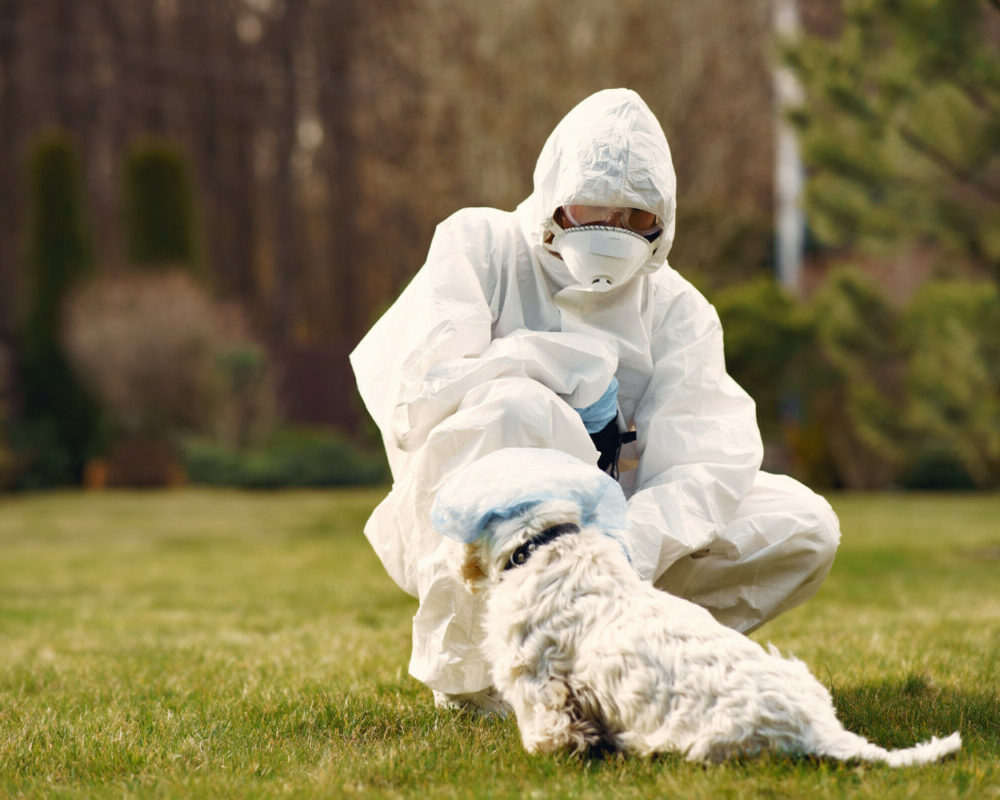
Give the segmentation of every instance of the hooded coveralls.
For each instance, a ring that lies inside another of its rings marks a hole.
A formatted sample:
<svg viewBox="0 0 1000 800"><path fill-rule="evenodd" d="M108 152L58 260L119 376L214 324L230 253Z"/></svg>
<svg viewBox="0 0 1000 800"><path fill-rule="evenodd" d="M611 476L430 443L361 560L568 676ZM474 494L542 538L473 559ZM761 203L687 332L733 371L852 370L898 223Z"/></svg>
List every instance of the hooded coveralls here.
<svg viewBox="0 0 1000 800"><path fill-rule="evenodd" d="M599 456L576 410L596 402L617 376L620 426L638 436L622 449L620 483L628 499L628 546L634 568L655 586L705 606L723 623L745 632L812 597L829 570L840 538L838 522L828 503L798 482L761 471L762 446L753 401L725 372L722 333L717 313L699 292L666 263L675 221L675 177L666 138L652 113L636 93L623 89L602 91L581 102L558 125L545 144L534 173L534 191L513 213L484 207L460 210L438 226L423 268L350 356L361 394L383 437L395 484L366 524L365 533L394 582L420 600L413 622L412 675L437 691L456 694L480 691L491 684L489 666L480 654L482 599L468 591L448 566L448 542L431 528L430 509L438 489L451 473L502 447L555 448L593 464ZM635 207L655 211L665 225L650 258L636 277L606 294L578 287L551 244L554 211L567 204Z"/></svg>

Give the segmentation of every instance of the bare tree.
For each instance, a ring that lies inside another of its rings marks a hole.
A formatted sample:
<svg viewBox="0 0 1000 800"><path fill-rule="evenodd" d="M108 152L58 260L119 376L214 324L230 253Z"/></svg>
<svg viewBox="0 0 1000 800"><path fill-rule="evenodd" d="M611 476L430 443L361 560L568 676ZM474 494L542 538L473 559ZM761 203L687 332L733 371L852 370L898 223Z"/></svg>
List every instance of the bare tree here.
<svg viewBox="0 0 1000 800"><path fill-rule="evenodd" d="M20 94L18 90L17 59L21 41L18 35L24 0L8 0L0 4L0 155L0 172L0 342L9 341L12 333L17 287L15 264L21 205L17 189L20 178L18 172L16 155L22 146L21 131L14 123L20 116Z"/></svg>
<svg viewBox="0 0 1000 800"><path fill-rule="evenodd" d="M85 157L101 265L114 269L122 263L119 199L123 154L137 136L170 137L189 150L197 180L206 267L216 292L242 301L272 342L353 342L419 268L436 223L463 205L488 205L511 209L530 192L533 164L549 131L576 102L597 89L623 85L637 89L664 124L675 157L680 191L678 233L671 261L687 273L718 284L767 266L771 241L770 1L684 3L641 0L622 5L579 0L573 12L533 0L488 4L435 0L219 0L210 4L197 0L0 0L0 328L9 328L17 279L15 244L19 237L20 152L34 133L57 123L72 130Z"/></svg>

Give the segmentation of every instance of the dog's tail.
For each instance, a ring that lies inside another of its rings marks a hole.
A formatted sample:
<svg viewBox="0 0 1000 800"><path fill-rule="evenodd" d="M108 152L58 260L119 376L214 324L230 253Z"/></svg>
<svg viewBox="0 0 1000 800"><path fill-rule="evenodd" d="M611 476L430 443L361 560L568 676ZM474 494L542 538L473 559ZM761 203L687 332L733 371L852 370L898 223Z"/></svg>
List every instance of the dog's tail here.
<svg viewBox="0 0 1000 800"><path fill-rule="evenodd" d="M945 738L933 737L931 740L906 749L889 750L874 744L855 734L844 731L844 736L836 739L834 743L821 748L821 755L828 756L843 760L852 760L856 759L873 762L883 762L892 767L902 767L935 762L959 750L961 746L961 737L958 731Z"/></svg>

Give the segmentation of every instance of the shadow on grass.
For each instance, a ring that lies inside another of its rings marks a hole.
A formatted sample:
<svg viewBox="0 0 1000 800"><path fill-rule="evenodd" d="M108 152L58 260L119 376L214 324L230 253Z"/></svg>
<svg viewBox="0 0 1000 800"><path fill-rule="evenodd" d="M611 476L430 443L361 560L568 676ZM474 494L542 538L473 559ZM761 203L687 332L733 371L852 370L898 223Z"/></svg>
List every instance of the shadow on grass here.
<svg viewBox="0 0 1000 800"><path fill-rule="evenodd" d="M924 675L912 674L906 678L848 686L834 686L831 693L840 719L846 728L888 748L908 747L934 736L942 737L958 730L963 738L963 747L982 747L997 755L1000 751L1000 695L996 686L983 686L980 690L970 691L937 686Z"/></svg>
<svg viewBox="0 0 1000 800"><path fill-rule="evenodd" d="M560 754L544 757L527 757L522 751L514 720L485 720L471 715L436 711L429 702L420 702L411 686L380 686L378 696L345 696L326 709L325 731L358 754L386 749L397 758L435 762L478 757L533 772L567 768L596 776L624 769L630 773L678 767L685 761L677 754L664 753L645 760L605 751L582 755ZM832 695L844 727L890 749L907 748L934 736L943 737L959 730L963 738L963 752L992 758L1000 754L1000 696L994 687L985 687L980 691L964 691L936 686L924 676L917 674L901 679L833 688ZM757 758L735 759L728 763L732 769L754 772L762 768L762 762L779 771L796 770L807 764L819 765L823 760L767 753Z"/></svg>

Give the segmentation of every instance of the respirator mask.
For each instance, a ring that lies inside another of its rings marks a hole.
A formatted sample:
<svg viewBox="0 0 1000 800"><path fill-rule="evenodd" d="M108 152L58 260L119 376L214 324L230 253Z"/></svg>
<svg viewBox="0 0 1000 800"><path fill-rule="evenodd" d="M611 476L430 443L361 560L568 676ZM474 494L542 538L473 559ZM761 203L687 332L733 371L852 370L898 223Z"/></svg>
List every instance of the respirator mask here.
<svg viewBox="0 0 1000 800"><path fill-rule="evenodd" d="M653 255L653 241L661 230L654 214L633 209L587 206L564 206L560 211L571 227L555 227L551 246L561 257L571 275L582 288L599 293L607 292L628 282Z"/></svg>

